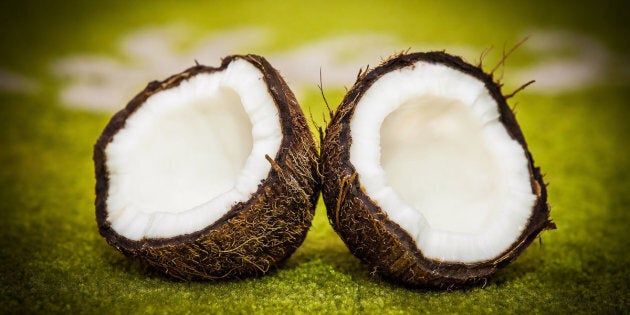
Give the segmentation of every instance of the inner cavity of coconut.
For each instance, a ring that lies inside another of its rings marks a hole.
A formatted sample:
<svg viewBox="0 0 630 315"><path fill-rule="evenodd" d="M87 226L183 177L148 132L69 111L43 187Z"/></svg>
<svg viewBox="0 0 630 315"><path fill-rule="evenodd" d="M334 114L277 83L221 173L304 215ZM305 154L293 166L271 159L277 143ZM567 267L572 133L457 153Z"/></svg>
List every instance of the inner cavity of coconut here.
<svg viewBox="0 0 630 315"><path fill-rule="evenodd" d="M106 161L109 177L109 193L107 198L108 220L117 233L132 240L175 237L199 231L217 221L239 202L246 202L257 189L260 182L267 177L271 167L264 155L276 156L282 137L278 111L263 79L263 74L254 66L243 60L237 59L221 72L198 74L182 82L177 86L154 94L126 120L125 126L116 134L106 149Z"/></svg>
<svg viewBox="0 0 630 315"><path fill-rule="evenodd" d="M450 262L474 263L493 259L508 249L519 237L528 221L535 201L531 186L527 159L523 148L510 137L505 127L499 120L498 106L482 82L470 75L441 64L418 62L414 66L392 71L382 76L366 91L357 105L350 125L352 141L350 158L369 197L397 224L409 234L421 252L428 258Z"/></svg>

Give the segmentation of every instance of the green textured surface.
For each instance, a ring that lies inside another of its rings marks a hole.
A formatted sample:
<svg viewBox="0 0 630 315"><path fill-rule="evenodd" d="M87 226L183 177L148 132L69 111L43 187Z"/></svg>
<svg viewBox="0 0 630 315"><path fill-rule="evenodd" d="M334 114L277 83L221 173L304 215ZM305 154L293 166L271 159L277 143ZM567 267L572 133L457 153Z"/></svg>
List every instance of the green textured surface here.
<svg viewBox="0 0 630 315"><path fill-rule="evenodd" d="M338 4L323 2L316 6L258 1L211 4L166 2L99 5L80 2L74 4L0 3L0 68L37 78L41 88L34 95L0 91L0 249L0 312L57 313L196 313L200 311L232 313L359 313L471 313L483 312L628 313L630 306L630 239L627 230L630 223L629 102L628 82L607 82L578 91L549 95L522 92L513 101L518 101L517 115L537 164L542 167L549 185L549 200L558 230L543 233L542 244L534 243L519 259L498 273L485 286L451 292L409 289L376 279L350 254L328 224L323 203L319 204L313 226L305 242L286 263L266 277L239 281L182 283L172 281L120 255L99 236L94 217L92 146L110 116L65 108L59 104L57 94L62 82L50 73L50 63L68 54L85 52L115 54L115 44L121 34L142 26L173 22L194 25L199 32L241 25L262 25L275 31L274 50L292 46L302 41L338 33L367 30L389 32L409 41L471 44L483 47L517 41L527 28L569 29L592 36L620 55L628 55L625 8L618 2L602 3L595 7L576 5L568 11L560 5L530 4L498 4L474 5L451 1L432 4L365 2ZM315 89L303 93L299 103L316 114L322 111L322 102ZM344 91L332 88L326 92L331 103L338 104ZM515 64L526 64L529 57L517 53L509 60ZM491 64L499 58L497 50L488 59Z"/></svg>

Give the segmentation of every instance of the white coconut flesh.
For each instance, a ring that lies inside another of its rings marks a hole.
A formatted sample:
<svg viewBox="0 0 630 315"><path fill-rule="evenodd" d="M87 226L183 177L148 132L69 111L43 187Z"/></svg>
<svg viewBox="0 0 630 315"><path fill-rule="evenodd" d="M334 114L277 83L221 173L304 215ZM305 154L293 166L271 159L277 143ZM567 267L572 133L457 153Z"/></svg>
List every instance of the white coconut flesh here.
<svg viewBox="0 0 630 315"><path fill-rule="evenodd" d="M407 67L389 72L377 80L364 94L356 106L350 125L352 141L349 160L354 166L367 195L387 214L389 218L407 232L425 257L445 262L474 263L493 259L511 247L521 234L529 219L536 198L532 191L527 159L523 148L510 137L505 127L499 120L498 106L482 82L474 77L444 65L417 61L414 67Z"/></svg>
<svg viewBox="0 0 630 315"><path fill-rule="evenodd" d="M263 74L247 61L236 59L224 71L198 74L182 82L179 86L161 91L149 97L143 105L127 119L125 125L113 138L106 148L106 162L109 178L109 190L107 200L108 220L115 232L133 241L148 238L168 238L196 232L212 224L224 215L238 202L246 202L257 189L259 184L267 177L271 167L264 155L275 157L282 139L282 134L278 111L263 79Z"/></svg>

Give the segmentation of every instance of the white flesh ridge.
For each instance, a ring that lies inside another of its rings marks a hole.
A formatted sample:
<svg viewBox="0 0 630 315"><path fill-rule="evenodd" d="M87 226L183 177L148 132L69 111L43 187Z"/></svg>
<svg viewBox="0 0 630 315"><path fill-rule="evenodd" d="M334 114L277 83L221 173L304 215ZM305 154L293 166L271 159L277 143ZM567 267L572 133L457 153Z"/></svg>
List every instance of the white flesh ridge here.
<svg viewBox="0 0 630 315"><path fill-rule="evenodd" d="M531 186L527 159L523 148L512 138L499 120L498 105L480 80L444 65L417 62L414 67L408 67L386 73L367 90L357 105L350 125L352 141L350 159L366 192L392 220L409 234L425 257L447 262L475 263L496 258L516 241L527 223L535 201Z"/></svg>
<svg viewBox="0 0 630 315"><path fill-rule="evenodd" d="M263 179L267 177L271 167L264 154L275 157L281 142L282 136L278 111L259 70L244 60L237 59L229 64L226 70L209 74L199 74L183 82L177 87L162 91L148 98L144 105L128 118L124 128L117 133L106 149L107 165L109 173L108 220L115 231L128 239L137 240L144 238L167 238L196 232L214 223L231 209L236 203L247 201Z"/></svg>

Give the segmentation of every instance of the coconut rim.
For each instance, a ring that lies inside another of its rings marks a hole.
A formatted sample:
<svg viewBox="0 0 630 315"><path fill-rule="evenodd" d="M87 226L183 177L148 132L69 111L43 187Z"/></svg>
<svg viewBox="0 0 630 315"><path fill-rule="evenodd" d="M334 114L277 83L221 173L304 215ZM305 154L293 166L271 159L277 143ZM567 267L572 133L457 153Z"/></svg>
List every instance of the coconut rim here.
<svg viewBox="0 0 630 315"><path fill-rule="evenodd" d="M413 254L418 262L432 274L454 279L468 280L472 277L477 278L490 274L514 259L529 245L542 230L555 228L555 224L548 219L549 207L546 202L547 198L546 187L539 169L535 165L522 132L500 89L500 85L494 82L492 76L485 73L479 68L465 62L459 57L450 55L442 51L422 52L407 54L403 53L393 56L374 69L360 72L354 85L347 93L341 104L332 117L329 126L340 125L339 144L323 142L325 146L337 146L341 148L338 157L341 161L341 170L332 192L338 192L344 181L351 179L347 184L356 187L357 194L353 196L363 203L373 219L380 222L395 237L399 239L406 250ZM350 125L356 106L366 91L370 89L373 83L386 73L406 67L411 67L419 61L444 65L471 76L482 82L497 105L500 120L511 139L515 140L524 149L528 164L532 192L537 198L531 210L529 218L522 232L506 250L491 259L475 262L464 262L444 261L427 257L421 251L412 237L399 225L391 220L378 204L367 195L361 183L354 166L350 161L350 148L352 144ZM343 228L338 225L334 218L329 219L338 233L343 234ZM333 184L324 180L324 186ZM336 200L338 205L343 201Z"/></svg>
<svg viewBox="0 0 630 315"><path fill-rule="evenodd" d="M107 145L112 142L115 135L125 127L126 120L138 110L146 101L150 97L162 91L179 86L184 81L199 74L220 72L225 70L230 63L238 59L244 60L258 69L262 74L263 82L275 105L279 115L279 122L282 138L279 147L273 160L282 165L288 153L286 149L296 136L292 127L293 119L291 112L291 106L296 106L295 98L279 74L266 59L257 55L250 54L246 55L233 55L223 58L220 67L211 67L198 64L178 74L172 76L162 81L152 81L121 110L112 117L99 137L94 147L94 155L96 183L96 198L95 202L96 218L100 234L104 236L109 243L117 248L121 247L131 250L148 246L155 247L191 242L215 229L219 228L242 211L247 211L254 203L258 202L258 197L264 194L264 188L271 183L279 180L277 172L272 166L266 176L259 184L255 192L250 195L248 201L235 203L229 210L218 219L207 226L195 232L169 237L148 238L144 237L139 240L132 240L115 231L108 220L107 199L109 192L109 178L105 156Z"/></svg>

